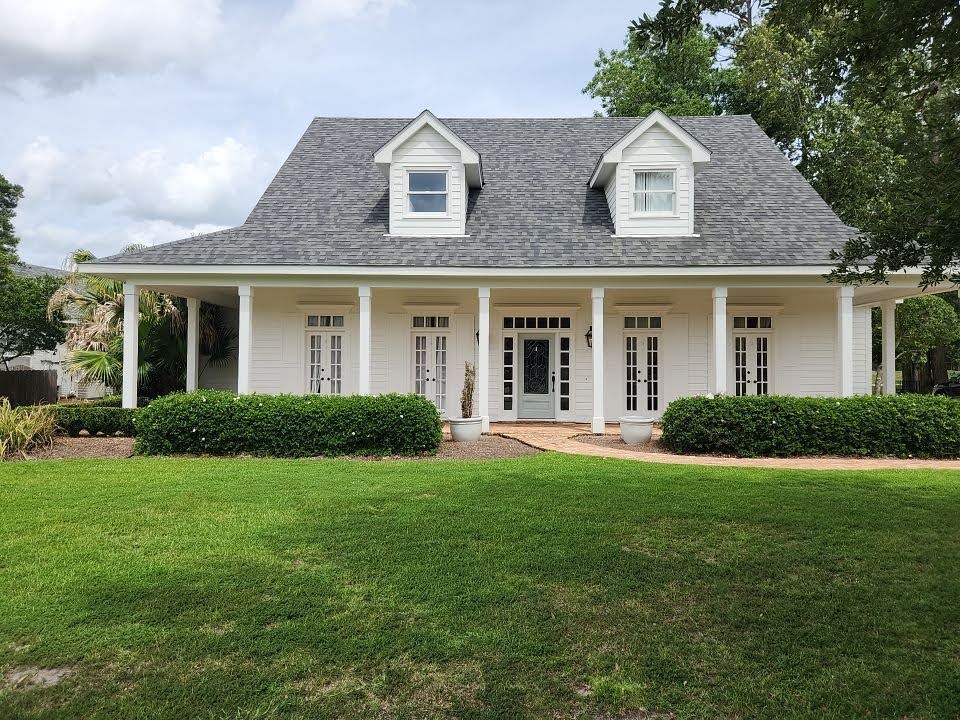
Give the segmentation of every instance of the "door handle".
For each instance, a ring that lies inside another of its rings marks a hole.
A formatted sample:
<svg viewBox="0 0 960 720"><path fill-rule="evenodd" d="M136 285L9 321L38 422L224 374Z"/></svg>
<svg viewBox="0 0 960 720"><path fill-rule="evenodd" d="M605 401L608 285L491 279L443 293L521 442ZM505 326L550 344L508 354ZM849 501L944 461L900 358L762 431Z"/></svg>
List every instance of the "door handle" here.
<svg viewBox="0 0 960 720"><path fill-rule="evenodd" d="M551 373L551 384L552 382L551 391L555 393L556 375L555 371Z"/></svg>

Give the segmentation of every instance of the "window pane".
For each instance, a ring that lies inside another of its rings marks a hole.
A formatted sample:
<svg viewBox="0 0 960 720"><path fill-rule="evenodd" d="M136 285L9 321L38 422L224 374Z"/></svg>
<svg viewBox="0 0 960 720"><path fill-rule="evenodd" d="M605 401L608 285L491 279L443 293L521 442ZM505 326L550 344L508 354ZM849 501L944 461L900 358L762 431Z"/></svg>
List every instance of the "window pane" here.
<svg viewBox="0 0 960 720"><path fill-rule="evenodd" d="M447 198L446 194L431 194L425 195L409 194L410 212L446 212L447 206Z"/></svg>
<svg viewBox="0 0 960 720"><path fill-rule="evenodd" d="M662 323L661 317L657 316L650 317L650 328L657 329L662 327L661 323Z"/></svg>
<svg viewBox="0 0 960 720"><path fill-rule="evenodd" d="M537 327L541 329L546 329L548 326L548 317L537 317Z"/></svg>
<svg viewBox="0 0 960 720"><path fill-rule="evenodd" d="M504 352L504 366L511 366L513 363L513 354L512 349ZM510 348L512 348L512 339Z"/></svg>
<svg viewBox="0 0 960 720"><path fill-rule="evenodd" d="M344 316L340 315L335 315L337 316L333 316L333 327L344 327Z"/></svg>
<svg viewBox="0 0 960 720"><path fill-rule="evenodd" d="M511 381L513 378L513 368L509 366L503 368L503 379L506 381Z"/></svg>
<svg viewBox="0 0 960 720"><path fill-rule="evenodd" d="M413 327L417 327L421 328L425 326L425 318L422 316L414 316L413 321Z"/></svg>
<svg viewBox="0 0 960 720"><path fill-rule="evenodd" d="M328 315L320 316L320 327L329 327L331 324L331 317Z"/></svg>
<svg viewBox="0 0 960 720"><path fill-rule="evenodd" d="M437 326L443 328L449 328L449 316L441 316L437 318Z"/></svg>
<svg viewBox="0 0 960 720"><path fill-rule="evenodd" d="M772 318L768 316L760 317L760 324L759 322L760 328L768 329L772 327Z"/></svg>
<svg viewBox="0 0 960 720"><path fill-rule="evenodd" d="M307 315L307 326L312 327L317 327L319 324L319 317L316 315Z"/></svg>
<svg viewBox="0 0 960 720"><path fill-rule="evenodd" d="M442 192L446 191L446 178L447 176L445 172L411 172L408 174L409 184L409 190L413 192Z"/></svg>
<svg viewBox="0 0 960 720"><path fill-rule="evenodd" d="M512 350L513 348L513 338L511 337L505 337L504 340L504 349L507 350Z"/></svg>
<svg viewBox="0 0 960 720"><path fill-rule="evenodd" d="M636 317L638 329L646 329L648 326L648 317Z"/></svg>
<svg viewBox="0 0 960 720"><path fill-rule="evenodd" d="M570 347L570 337L562 337L560 340L560 345L561 351L568 351Z"/></svg>
<svg viewBox="0 0 960 720"><path fill-rule="evenodd" d="M571 322L569 317L561 317L560 321L560 325L561 329L569 329L571 326Z"/></svg>
<svg viewBox="0 0 960 720"><path fill-rule="evenodd" d="M645 189L648 191L655 190L673 190L674 172L648 172L644 173L646 185Z"/></svg>
<svg viewBox="0 0 960 720"><path fill-rule="evenodd" d="M758 317L754 316L747 316L747 329L754 329L758 328Z"/></svg>
<svg viewBox="0 0 960 720"><path fill-rule="evenodd" d="M426 319L426 326L432 328L437 326L437 320L436 316L426 316L425 321Z"/></svg>
<svg viewBox="0 0 960 720"><path fill-rule="evenodd" d="M559 317L549 317L549 328L554 329L559 328Z"/></svg>
<svg viewBox="0 0 960 720"><path fill-rule="evenodd" d="M628 316L624 318L624 327L627 329L632 329L636 328L636 317Z"/></svg>
<svg viewBox="0 0 960 720"><path fill-rule="evenodd" d="M536 317L527 317L525 327L529 329L534 329L537 327L536 322Z"/></svg>
<svg viewBox="0 0 960 720"><path fill-rule="evenodd" d="M673 212L673 192L654 192L646 194L646 204L645 211L650 212Z"/></svg>
<svg viewBox="0 0 960 720"><path fill-rule="evenodd" d="M524 318L520 317L515 317L514 320L514 327L517 328L524 328Z"/></svg>
<svg viewBox="0 0 960 720"><path fill-rule="evenodd" d="M503 327L506 329L513 329L514 321L512 317L505 317L503 320Z"/></svg>
<svg viewBox="0 0 960 720"><path fill-rule="evenodd" d="M734 328L746 328L745 317L739 316L734 317Z"/></svg>

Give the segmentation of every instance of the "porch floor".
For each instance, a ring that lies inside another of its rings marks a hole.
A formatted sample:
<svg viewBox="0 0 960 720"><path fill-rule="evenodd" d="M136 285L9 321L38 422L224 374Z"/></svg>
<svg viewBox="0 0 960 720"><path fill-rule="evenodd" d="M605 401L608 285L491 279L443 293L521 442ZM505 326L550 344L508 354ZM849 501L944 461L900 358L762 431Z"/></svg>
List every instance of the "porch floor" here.
<svg viewBox="0 0 960 720"><path fill-rule="evenodd" d="M878 470L935 469L960 470L960 460L936 460L884 458L809 457L803 458L741 458L706 455L679 455L663 450L656 446L636 449L583 442L578 436L591 435L589 424L568 423L494 422L491 426L491 434L508 437L542 450L596 457L603 457L661 463L712 466L788 469L835 470ZM620 435L617 424L607 424L605 435ZM654 441L660 437L660 431L657 427L654 431Z"/></svg>

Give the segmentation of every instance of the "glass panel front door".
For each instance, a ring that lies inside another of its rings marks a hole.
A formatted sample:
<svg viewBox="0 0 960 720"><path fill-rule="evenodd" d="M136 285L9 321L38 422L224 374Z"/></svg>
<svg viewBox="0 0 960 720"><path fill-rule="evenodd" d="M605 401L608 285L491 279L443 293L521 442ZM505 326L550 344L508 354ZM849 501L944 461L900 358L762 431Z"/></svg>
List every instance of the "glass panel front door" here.
<svg viewBox="0 0 960 720"><path fill-rule="evenodd" d="M630 334L625 336L625 401L626 411L630 413L637 412L658 412L660 408L660 354L659 335L638 335Z"/></svg>
<svg viewBox="0 0 960 720"><path fill-rule="evenodd" d="M446 411L447 381L447 362L448 336L444 334L415 334L413 338L413 388L415 393L428 398L434 403L441 412Z"/></svg>
<svg viewBox="0 0 960 720"><path fill-rule="evenodd" d="M555 392L556 376L552 349L554 340L552 336L521 336L519 341L520 347L520 381L518 411L518 418L555 418Z"/></svg>
<svg viewBox="0 0 960 720"><path fill-rule="evenodd" d="M308 368L308 389L311 394L332 395L339 395L343 393L343 352L344 348L343 335L331 333L309 333L307 354Z"/></svg>
<svg viewBox="0 0 960 720"><path fill-rule="evenodd" d="M771 339L769 335L754 334L752 335L734 335L733 340L734 361L733 366L733 388L735 396L758 395L768 395L770 391L770 363Z"/></svg>

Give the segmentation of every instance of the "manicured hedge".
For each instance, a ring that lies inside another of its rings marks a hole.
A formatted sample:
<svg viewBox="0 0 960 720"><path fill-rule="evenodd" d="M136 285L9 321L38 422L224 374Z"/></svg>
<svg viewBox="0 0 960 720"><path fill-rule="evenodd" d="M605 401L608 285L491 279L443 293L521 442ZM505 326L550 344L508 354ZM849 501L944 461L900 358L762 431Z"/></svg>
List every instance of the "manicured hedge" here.
<svg viewBox="0 0 960 720"><path fill-rule="evenodd" d="M823 456L889 456L935 458L960 457L960 401L925 395L901 395L897 396L861 396L846 398L811 398L780 396L742 397L689 397L672 401L663 415L663 444L673 451L684 453L707 453L748 457Z"/></svg>
<svg viewBox="0 0 960 720"><path fill-rule="evenodd" d="M92 435L102 432L106 435L113 435L118 432L131 437L135 434L135 425L134 420L138 410L106 406L98 406L86 403L52 405L56 424L61 431L71 436L77 436L82 430L86 430Z"/></svg>
<svg viewBox="0 0 960 720"><path fill-rule="evenodd" d="M442 422L434 405L424 398L414 395L350 396L339 397L246 395L240 396L220 391L199 391L169 395L158 399L138 412L136 452L147 455L192 454L230 455L246 454L259 456L290 457L357 455L411 455L436 451L442 438Z"/></svg>

